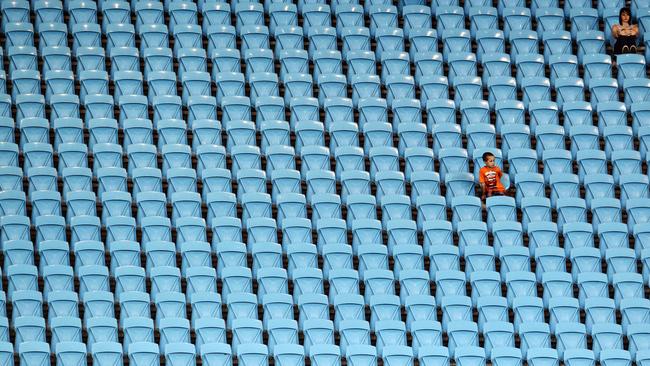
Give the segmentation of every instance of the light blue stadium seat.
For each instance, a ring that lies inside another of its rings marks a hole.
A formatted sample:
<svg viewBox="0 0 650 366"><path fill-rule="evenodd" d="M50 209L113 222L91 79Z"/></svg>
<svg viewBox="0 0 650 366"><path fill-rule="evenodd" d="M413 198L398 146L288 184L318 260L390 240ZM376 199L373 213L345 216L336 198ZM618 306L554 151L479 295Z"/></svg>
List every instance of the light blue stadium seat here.
<svg viewBox="0 0 650 366"><path fill-rule="evenodd" d="M542 77L533 77L524 79L521 83L521 87L523 92L523 101L525 106L527 106L533 101L550 101L550 83L549 79Z"/></svg>
<svg viewBox="0 0 650 366"><path fill-rule="evenodd" d="M572 264L572 274L575 280L579 277L581 273L594 272L600 272L600 267L598 267L601 255L598 249L591 247L578 247L570 250L570 257Z"/></svg>
<svg viewBox="0 0 650 366"><path fill-rule="evenodd" d="M409 37L413 32L417 32L418 29L427 29L432 27L431 9L425 6L413 4L402 7L401 11L401 15L404 20L404 27L405 35Z"/></svg>
<svg viewBox="0 0 650 366"><path fill-rule="evenodd" d="M548 300L550 319L549 323L551 331L555 332L556 327L560 324L569 323L577 323L579 320L580 309L578 300L571 297L553 297Z"/></svg>
<svg viewBox="0 0 650 366"><path fill-rule="evenodd" d="M531 54L534 58L538 58L540 38L536 32L529 30L516 30L511 32L509 39L511 46L510 54L514 62L518 62L521 57L528 58Z"/></svg>
<svg viewBox="0 0 650 366"><path fill-rule="evenodd" d="M468 15L470 19L470 30L472 34L472 37L475 37L478 30L496 30L498 27L498 13L496 8L489 6L485 7L470 7Z"/></svg>
<svg viewBox="0 0 650 366"><path fill-rule="evenodd" d="M521 330L521 326L527 324L532 324L532 328L539 328L539 323L544 321L544 311L542 299L535 297L528 296L528 297L515 298L512 303L513 311L515 315L514 322L515 328L522 338L525 332ZM542 326L542 333L544 328L548 329L548 326ZM524 339L522 339L522 347L526 344L523 344ZM522 348L522 351L526 350ZM548 330L546 330L547 334Z"/></svg>
<svg viewBox="0 0 650 366"><path fill-rule="evenodd" d="M471 51L470 45L471 43L470 32L467 30L459 27L444 30L441 34L443 43L443 56L446 62L451 53L466 53Z"/></svg>
<svg viewBox="0 0 650 366"><path fill-rule="evenodd" d="M580 102L584 101L584 84L582 79L576 78L559 78L555 80L554 86L556 90L556 100L557 104L561 107L566 103L576 102Z"/></svg>
<svg viewBox="0 0 650 366"><path fill-rule="evenodd" d="M34 44L33 37L34 39L34 29L32 24L28 22L19 22L15 23L7 23L3 26L3 30L5 34L7 47L18 46L33 46Z"/></svg>
<svg viewBox="0 0 650 366"><path fill-rule="evenodd" d="M363 13L363 7L356 4L349 3L347 4L342 4L339 6L335 6L335 10L334 13L336 17L337 33L340 37L343 27L360 27L364 26Z"/></svg>
<svg viewBox="0 0 650 366"><path fill-rule="evenodd" d="M507 289L506 295L509 303L512 304L515 299L521 297L527 297L536 295L535 275L531 272L517 271L512 272L508 272L505 277L505 281Z"/></svg>
<svg viewBox="0 0 650 366"><path fill-rule="evenodd" d="M382 223L383 226L385 226L388 233L388 248L391 253L395 245L412 244L416 241L417 227L416 222L413 221L407 218L399 218L393 221ZM399 210L405 208L406 199L404 200L405 196L396 196L397 198L392 200L384 205L384 211L389 210ZM403 214L408 216L408 213ZM389 201L385 199L384 201ZM376 227L378 230L378 225Z"/></svg>
<svg viewBox="0 0 650 366"><path fill-rule="evenodd" d="M537 221L529 223L527 230L530 238L530 246L531 254L535 256L535 249L538 247L546 247L550 246L554 247L558 247L558 229L555 223ZM533 206L538 205L531 210L541 210L538 212L544 212L544 204L549 202L545 199L542 199L537 202L532 204ZM522 202L530 202L532 199L526 199Z"/></svg>
<svg viewBox="0 0 650 366"><path fill-rule="evenodd" d="M531 121L530 125L532 134L536 132L536 127L542 125L557 125L559 122L559 109L558 105L554 102L546 101L534 101L530 103L530 104L528 109L531 117Z"/></svg>
<svg viewBox="0 0 650 366"><path fill-rule="evenodd" d="M503 17L505 37L510 39L510 35L515 31L526 30L530 30L532 21L531 16L531 12L529 8L523 7L506 7L501 10L499 15Z"/></svg>
<svg viewBox="0 0 650 366"><path fill-rule="evenodd" d="M136 23L136 31L140 37L141 41L140 46L140 51L145 54L157 53L161 50L154 50L151 48L160 48L164 50L169 50L169 34L168 27L163 24L140 24ZM153 13L148 15L153 18L162 16L162 9L156 9L155 5L150 8L142 11Z"/></svg>
<svg viewBox="0 0 650 366"><path fill-rule="evenodd" d="M450 354L456 358L456 362L461 363L460 359L469 356L468 359L473 358L465 352L471 350L478 349L478 330L476 323L470 321L455 321L450 323L448 327L449 339L448 345Z"/></svg>
<svg viewBox="0 0 650 366"><path fill-rule="evenodd" d="M257 276L258 271L265 268L281 268L280 261L282 248L278 244L261 242L259 243L255 243L253 248L249 251L253 254L253 266L252 270L253 276ZM241 252L236 256L238 263L233 264L239 266L243 264L241 260ZM286 226L283 230L290 229L294 229L294 234L301 227L295 226L287 228ZM269 273L273 275L273 272Z"/></svg>
<svg viewBox="0 0 650 366"><path fill-rule="evenodd" d="M413 338L412 347L416 350L421 352L432 347L441 346L442 342L441 335L442 337L442 331L441 324L434 320L422 320L410 325L410 329Z"/></svg>
<svg viewBox="0 0 650 366"><path fill-rule="evenodd" d="M316 341L320 332L326 342L330 336L333 337L333 332L334 326L332 322L327 319L328 300L326 296L321 294L305 294L298 300L299 314L299 322L308 334L309 341ZM334 344L331 340L329 343ZM306 344L311 342L305 342Z"/></svg>
<svg viewBox="0 0 650 366"><path fill-rule="evenodd" d="M122 347L119 343L115 342L98 342L91 345L88 351L91 355L93 362L98 364L116 362L120 362L117 360L122 360L123 355L123 351Z"/></svg>
<svg viewBox="0 0 650 366"><path fill-rule="evenodd" d="M418 228L422 230L427 221L443 220L447 219L446 204L444 197L437 195L424 195L418 197L416 206L418 211Z"/></svg>
<svg viewBox="0 0 650 366"><path fill-rule="evenodd" d="M264 314L263 323L265 328L270 320L288 319L292 321L294 317L293 312L293 301L290 295L286 294L269 294L264 297L262 302L264 310Z"/></svg>
<svg viewBox="0 0 650 366"><path fill-rule="evenodd" d="M584 67L584 79L585 83L591 90L595 90L602 94L599 99L592 97L592 101L601 99L610 100L617 100L618 96L609 96L607 93L608 88L617 87L622 84L613 83L611 79L612 75L612 60L609 55L599 54L587 54L582 57L582 63ZM591 83L595 83L593 88Z"/></svg>
<svg viewBox="0 0 650 366"><path fill-rule="evenodd" d="M548 306L550 299L564 297L568 297L572 294L573 286L572 275L563 271L561 272L546 272L542 274L541 280L543 288L543 300L546 306Z"/></svg>
<svg viewBox="0 0 650 366"><path fill-rule="evenodd" d="M423 348L418 350L418 359L421 364L429 366L433 365L444 364L449 362L449 352L447 347L439 346L435 347L429 347Z"/></svg>
<svg viewBox="0 0 650 366"><path fill-rule="evenodd" d="M496 365L519 365L522 361L522 354L520 349L512 347L499 347L493 349L491 353L490 358L491 362Z"/></svg>
<svg viewBox="0 0 650 366"><path fill-rule="evenodd" d="M159 3L149 4L151 3L144 3L140 4L132 4L132 10L136 16L136 28L141 27L147 24L160 24L164 23L164 13L163 4Z"/></svg>
<svg viewBox="0 0 650 366"><path fill-rule="evenodd" d="M117 241L112 243L108 248L111 258L110 270L114 272L117 267L126 266L140 266L140 249L136 242L128 241Z"/></svg>
<svg viewBox="0 0 650 366"><path fill-rule="evenodd" d="M16 112L16 120L20 121L25 118L37 117L38 118L45 118L45 112L44 114L45 104L45 100L42 95L34 94L21 94L16 96L15 100Z"/></svg>
<svg viewBox="0 0 650 366"><path fill-rule="evenodd" d="M63 4L59 2L52 3L39 1L34 3L35 24L38 26L43 23L63 23ZM14 6L19 5L16 11L19 12L15 15L21 14L24 9L18 4L21 4L17 2ZM12 22L18 21L19 22L26 21L30 21L26 19L24 20L19 20L20 18L15 20L11 19ZM13 8L10 12L14 12Z"/></svg>
<svg viewBox="0 0 650 366"><path fill-rule="evenodd" d="M589 90L591 94L591 103L592 107L597 106L601 103L612 102L616 102L618 99L618 92L619 86L616 81L616 79L608 78L593 78L589 83Z"/></svg>
<svg viewBox="0 0 650 366"><path fill-rule="evenodd" d="M336 50L336 46L335 43L337 38L336 29L331 27L331 20L328 10L326 13L327 8L320 4L314 4L308 11L303 13L304 15L303 30L308 37L309 41L309 48L308 50L311 57L317 50Z"/></svg>
<svg viewBox="0 0 650 366"><path fill-rule="evenodd" d="M35 317L42 318L43 314L42 310L43 298L41 292L30 290L19 290L21 291L16 291L10 299L12 306L17 306L16 311L12 313L12 323L15 323L15 320L20 317ZM8 329L8 321L4 328ZM8 333L2 335L8 337Z"/></svg>
<svg viewBox="0 0 650 366"><path fill-rule="evenodd" d="M400 28L392 28L388 27L384 28L383 27L376 30L374 37L376 39L377 45L375 52L377 60L378 61L382 60L386 56L387 52L395 52L393 51L404 52L404 31Z"/></svg>
<svg viewBox="0 0 650 366"><path fill-rule="evenodd" d="M494 245L496 254L499 255L500 249L506 246L521 246L523 238L523 230L521 224L516 222L498 222L493 225L492 231L494 236Z"/></svg>
<svg viewBox="0 0 650 366"><path fill-rule="evenodd" d="M628 108L631 104L639 102L644 102L648 100L648 91L650 91L650 80L643 78L637 78L633 79L625 79L623 86L625 97L624 102Z"/></svg>
<svg viewBox="0 0 650 366"><path fill-rule="evenodd" d="M41 242L37 249L41 260L39 264L39 271L42 271L45 266L52 265L69 265L69 249L66 242L54 240L47 240L42 242ZM20 240L16 240L4 244L6 253L11 246L23 250L16 253L18 254L23 254L28 253L26 246L28 242ZM21 263L34 264L32 263L28 263L29 256ZM12 259L11 263L15 263L16 259ZM9 257L9 253L5 254L7 259ZM8 264L6 259L4 264Z"/></svg>
<svg viewBox="0 0 650 366"><path fill-rule="evenodd" d="M412 363L414 355L412 347L393 345L389 345L382 348L381 356L384 362L389 365L399 366L400 365L408 365Z"/></svg>
<svg viewBox="0 0 650 366"><path fill-rule="evenodd" d="M423 268L423 257L421 256L421 252L414 250L410 253L405 253L405 250L395 248L393 250L393 254L399 257L401 268L399 272L400 292L400 298L403 303L407 297L417 295L430 295L429 284L429 275ZM409 267L407 266L413 262L413 267Z"/></svg>
<svg viewBox="0 0 650 366"><path fill-rule="evenodd" d="M432 130L434 138L434 153L439 154L442 150L451 151L445 149L452 148L461 148L461 130L460 126L456 124L446 123L442 123L434 125Z"/></svg>
<svg viewBox="0 0 650 366"><path fill-rule="evenodd" d="M500 284L501 280L499 273L494 271L494 254L493 250L486 250L479 246L472 246L466 248L466 255L471 257L473 261L472 265L473 271L469 276L472 288L472 303L477 304L478 299L485 296L501 296Z"/></svg>
<svg viewBox="0 0 650 366"><path fill-rule="evenodd" d="M442 54L434 51L420 51L411 57L416 70L415 77L415 81L422 89L425 84L424 81L439 80L439 82L447 79L443 78L432 78L427 75L436 75L442 77L443 72L442 69L443 61ZM430 42L435 45L435 38ZM417 38L411 41L416 42ZM421 45L420 47L425 47L425 45Z"/></svg>
<svg viewBox="0 0 650 366"><path fill-rule="evenodd" d="M437 326L432 323L427 324L421 328L416 327L422 322L435 322L437 317L435 299L430 295L415 295L406 297L404 304L407 316L406 320L407 328L413 332L417 329L423 330L422 335L426 334L426 329L434 330ZM424 338L418 338L418 343L429 342ZM441 331L438 323L438 331Z"/></svg>
<svg viewBox="0 0 650 366"><path fill-rule="evenodd" d="M9 60L9 73L11 78L13 79L14 72L20 70L30 70L37 71L37 49L32 46L13 46L8 48L7 52L7 56ZM48 57L52 52L50 48L46 48L41 51L44 61L47 61L52 57ZM6 93L6 74L3 72L3 93ZM43 73L50 70L48 63L44 62ZM53 65L55 69L65 69L62 67Z"/></svg>
<svg viewBox="0 0 650 366"><path fill-rule="evenodd" d="M213 343L208 347L204 348L200 348L201 361L207 365L217 365L221 364L226 365L232 365L232 353L230 345L226 343Z"/></svg>
<svg viewBox="0 0 650 366"><path fill-rule="evenodd" d="M630 364L632 359L630 352L622 350L605 350L600 354L599 361L605 365L613 365Z"/></svg>
<svg viewBox="0 0 650 366"><path fill-rule="evenodd" d="M111 77L115 77L116 73L120 71L140 71L139 58L139 53L137 49L131 46L123 46L117 47L117 46L112 48L109 52L109 56L111 60ZM138 94L142 94L141 92Z"/></svg>
<svg viewBox="0 0 650 366"><path fill-rule="evenodd" d="M633 264L636 264L635 250L623 247L617 247L613 245L606 248L605 257L607 264L607 272L610 279L611 280L614 274L628 272L633 273L637 271L633 268ZM626 234L623 238L627 238Z"/></svg>
<svg viewBox="0 0 650 366"><path fill-rule="evenodd" d="M109 275L106 267L102 265L93 264L91 265L84 265L79 267L77 271L80 283L79 292L82 298L86 292L99 291L108 291L108 279Z"/></svg>
<svg viewBox="0 0 650 366"><path fill-rule="evenodd" d="M527 355L528 362L533 362L533 359L541 355L545 355L544 351L552 351L552 353L557 354L556 350L550 348L550 333L549 326L542 322L525 322L519 325L519 333L521 340L521 344L520 346L522 353ZM531 313L539 311L536 307L533 309L525 309L522 311L530 311Z"/></svg>
<svg viewBox="0 0 650 366"><path fill-rule="evenodd" d="M512 324L505 322L488 322L484 324L485 348L486 355L492 355L492 351L500 349L504 347L514 347L514 330Z"/></svg>
<svg viewBox="0 0 650 366"><path fill-rule="evenodd" d="M570 152L565 150L559 149L554 149L552 150L545 150L542 157L544 164L544 172L545 180L548 182L552 174L565 173L572 173L572 169L571 156ZM589 173L598 173L594 171Z"/></svg>
<svg viewBox="0 0 650 366"><path fill-rule="evenodd" d="M449 98L449 83L446 76L438 75L423 75L418 82L420 91L423 98L422 102L423 106L427 108L427 110L438 109L442 109L447 107L443 101L444 100ZM438 114L443 114L443 111L437 111L433 110L432 113ZM442 123L443 121L438 122L436 119L430 122ZM433 119L434 115L429 118Z"/></svg>
<svg viewBox="0 0 650 366"><path fill-rule="evenodd" d="M613 168L613 176L616 183L624 176L641 173L641 159L639 151L629 150L619 150L611 153L611 160Z"/></svg>
<svg viewBox="0 0 650 366"><path fill-rule="evenodd" d="M305 20L303 23L303 25L305 32L309 31L309 27L326 26L330 27L332 22L330 14L331 13L329 4L319 3L306 3L298 2L298 12L302 14Z"/></svg>
<svg viewBox="0 0 650 366"><path fill-rule="evenodd" d="M511 180L514 178L516 185L519 180L524 184L523 182L534 182L533 186L527 187L526 191L517 192L518 201L523 197L530 195L535 196L543 195L538 187L537 171L537 155L533 149L518 149L520 148L510 150L508 155L509 169Z"/></svg>
<svg viewBox="0 0 650 366"><path fill-rule="evenodd" d="M487 88L489 93L488 100L491 107L494 107L497 102L502 101L510 100L514 100L516 96L516 82L514 78L506 76L495 76L489 78L487 82Z"/></svg>
<svg viewBox="0 0 650 366"><path fill-rule="evenodd" d="M456 123L455 106L455 102L452 100L442 99L444 100L433 100L427 101L426 107L427 113L427 126L429 131L433 130L432 129L433 125L440 123Z"/></svg>
<svg viewBox="0 0 650 366"><path fill-rule="evenodd" d="M7 273L8 268L13 265L34 265L34 250L29 241L25 240L10 240L3 243L3 252L5 256L3 264L3 270ZM4 219L5 222L10 220Z"/></svg>
<svg viewBox="0 0 650 366"><path fill-rule="evenodd" d="M296 26L298 23L297 11L297 7L292 4L280 3L272 3L269 5L265 5L265 12L268 12L270 16L270 31L275 34L275 31L277 27L286 25L291 26Z"/></svg>
<svg viewBox="0 0 650 366"><path fill-rule="evenodd" d="M359 147L344 146L337 149L334 154L336 162L336 169L337 177L340 177L343 172L350 171L355 171L362 170L364 165L364 161L363 152ZM376 149L381 147L370 148L372 149ZM382 151L377 151L378 154Z"/></svg>
<svg viewBox="0 0 650 366"><path fill-rule="evenodd" d="M630 175L624 175L619 178L619 184L621 191L620 199L621 201L621 205L625 205L629 200L641 198L648 198L647 194L644 188L648 184L647 180L643 175L639 174L634 174Z"/></svg>
<svg viewBox="0 0 650 366"><path fill-rule="evenodd" d="M86 217L82 216L76 216L78 217L73 217L69 220L72 234L71 239L71 243L75 243L80 241L89 240L100 240L101 227L99 218L91 216Z"/></svg>
<svg viewBox="0 0 650 366"><path fill-rule="evenodd" d="M262 25L263 23L264 12L263 5L258 3L239 3L235 5L234 11L236 18L237 31L240 32L242 27L248 25Z"/></svg>
<svg viewBox="0 0 650 366"><path fill-rule="evenodd" d="M9 166L5 166L0 168L0 189L4 191L15 190L22 190L22 183L23 173L22 169L18 167ZM49 173L54 173L52 178L55 179L56 173L50 169L46 168L35 168L38 170L45 169ZM51 185L46 184L46 188L49 188ZM31 170L32 174L35 170Z"/></svg>
<svg viewBox="0 0 650 366"><path fill-rule="evenodd" d="M507 100L505 101L497 101L494 106L496 117L496 129L497 133L504 134L503 126L508 125L523 125L524 111L524 107L523 103L518 101ZM505 150L503 146L501 150ZM516 127L512 128L516 130Z"/></svg>
<svg viewBox="0 0 650 366"><path fill-rule="evenodd" d="M50 349L49 344L42 341L29 341L27 342L23 342L17 350L19 355L20 365L39 365L43 366L50 363Z"/></svg>
<svg viewBox="0 0 650 366"><path fill-rule="evenodd" d="M126 170L119 167L112 167L99 167L96 169L99 186L97 193L100 199L101 199L104 194L112 191L127 192L126 184L127 177Z"/></svg>
<svg viewBox="0 0 650 366"><path fill-rule="evenodd" d="M63 47L67 46L68 30L67 26L60 22L55 23L37 24L37 30L39 34L39 49L42 50L46 47Z"/></svg>
<svg viewBox="0 0 650 366"><path fill-rule="evenodd" d="M307 191L307 200L311 201L312 195L323 193L335 193L335 177L334 173L328 170L311 170L306 173ZM347 192L344 189L349 188L346 184L347 178L345 178L349 173L353 175L359 171L354 171L342 172L342 182L343 192ZM344 200L347 196L346 193L342 193L342 197ZM363 193L355 189L354 193ZM300 176L295 175L298 180ZM282 190L279 186L277 190ZM367 191L369 194L369 185ZM369 175L366 179L369 180Z"/></svg>
<svg viewBox="0 0 650 366"><path fill-rule="evenodd" d="M646 299L641 299L632 298L628 299L622 299L618 305L622 316L621 324L625 333L627 330L631 325L645 323L650 312L650 305Z"/></svg>
<svg viewBox="0 0 650 366"><path fill-rule="evenodd" d="M463 9L457 6L458 4L453 5L449 4L445 4L445 6L439 6L434 9L433 14L434 12L436 17L437 31L440 33L448 29L455 29L462 28L464 21L464 14Z"/></svg>
<svg viewBox="0 0 650 366"><path fill-rule="evenodd" d="M461 221L475 221L480 220L481 213L481 205L479 197L454 197L451 202L452 214L452 223L457 230L458 226Z"/></svg>
<svg viewBox="0 0 650 366"><path fill-rule="evenodd" d="M379 269L387 269L388 265L387 248L380 245L374 245L380 243L374 243L372 244L357 244L353 247L355 252L359 257L359 273L363 276L366 270Z"/></svg>
<svg viewBox="0 0 650 366"><path fill-rule="evenodd" d="M483 56L486 55L505 52L505 39L502 31L485 29L486 30L480 30L476 32L476 41L478 46L477 55L479 60L483 60Z"/></svg>
<svg viewBox="0 0 650 366"><path fill-rule="evenodd" d="M4 117L0 117L0 142L4 142L13 143L15 142L14 130L15 126L13 119L14 118L2 116ZM11 105L10 98L8 95L5 95L7 98L8 105ZM56 131L56 126L54 130ZM56 132L55 134L56 137Z"/></svg>

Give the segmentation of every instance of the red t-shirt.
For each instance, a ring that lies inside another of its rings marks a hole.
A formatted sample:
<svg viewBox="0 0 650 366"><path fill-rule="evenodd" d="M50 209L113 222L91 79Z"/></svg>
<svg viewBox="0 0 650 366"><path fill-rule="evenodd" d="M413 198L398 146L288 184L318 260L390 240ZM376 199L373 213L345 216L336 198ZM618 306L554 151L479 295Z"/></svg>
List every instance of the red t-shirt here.
<svg viewBox="0 0 650 366"><path fill-rule="evenodd" d="M502 184L500 180L502 176L502 172L500 168L496 166L492 168L485 166L480 169L479 176L479 182L485 184L486 193L499 192L504 192L505 188Z"/></svg>

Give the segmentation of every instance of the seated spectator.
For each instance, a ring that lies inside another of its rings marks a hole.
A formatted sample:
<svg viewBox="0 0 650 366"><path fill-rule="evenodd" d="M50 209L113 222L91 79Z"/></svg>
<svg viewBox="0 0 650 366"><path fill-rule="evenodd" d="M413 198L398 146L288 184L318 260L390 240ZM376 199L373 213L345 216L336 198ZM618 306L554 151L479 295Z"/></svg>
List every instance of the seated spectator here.
<svg viewBox="0 0 650 366"><path fill-rule="evenodd" d="M629 8L621 8L619 15L619 23L612 26L612 33L616 41L614 47L614 53L616 54L637 53L637 37L639 33L638 25L631 23L631 13Z"/></svg>
<svg viewBox="0 0 650 366"><path fill-rule="evenodd" d="M484 201L487 197L496 196L501 196L506 195L506 191L501 181L503 174L500 168L496 165L494 154L487 152L482 155L485 166L480 169L479 174L479 181L482 193L482 198Z"/></svg>

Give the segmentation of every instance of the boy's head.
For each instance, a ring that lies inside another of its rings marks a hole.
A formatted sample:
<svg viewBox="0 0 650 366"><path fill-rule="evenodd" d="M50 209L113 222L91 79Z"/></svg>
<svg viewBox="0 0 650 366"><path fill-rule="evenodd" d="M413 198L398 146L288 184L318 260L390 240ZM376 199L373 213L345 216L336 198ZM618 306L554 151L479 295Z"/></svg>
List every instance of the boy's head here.
<svg viewBox="0 0 650 366"><path fill-rule="evenodd" d="M482 156L482 158L484 162L487 167L492 168L495 166L495 155L490 152L485 152Z"/></svg>

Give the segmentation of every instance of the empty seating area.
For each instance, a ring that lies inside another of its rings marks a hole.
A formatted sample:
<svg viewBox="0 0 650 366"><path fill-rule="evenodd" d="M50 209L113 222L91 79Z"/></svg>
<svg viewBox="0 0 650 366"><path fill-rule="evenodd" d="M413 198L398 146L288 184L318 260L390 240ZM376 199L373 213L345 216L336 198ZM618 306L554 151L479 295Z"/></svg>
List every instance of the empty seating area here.
<svg viewBox="0 0 650 366"><path fill-rule="evenodd" d="M646 71L650 53L650 0L305 0L230 1L200 0L1 0L0 5L0 252L0 364L22 366L187 365L311 366L413 366L480 366L555 365L650 366L650 80ZM647 53L612 56L612 28L622 6L629 6ZM493 153L511 195L481 199L478 178L484 152Z"/></svg>

